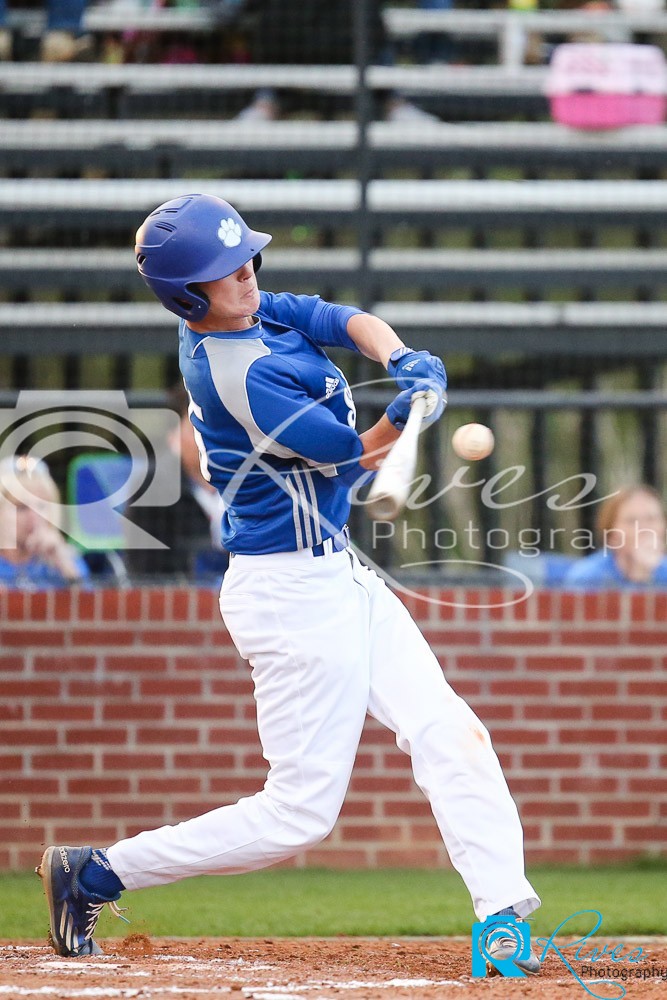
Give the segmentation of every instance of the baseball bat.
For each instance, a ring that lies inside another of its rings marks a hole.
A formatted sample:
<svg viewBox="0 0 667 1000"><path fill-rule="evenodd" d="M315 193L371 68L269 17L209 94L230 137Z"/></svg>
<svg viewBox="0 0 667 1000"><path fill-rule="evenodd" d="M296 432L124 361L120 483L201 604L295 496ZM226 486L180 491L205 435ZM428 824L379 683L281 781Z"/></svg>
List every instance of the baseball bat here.
<svg viewBox="0 0 667 1000"><path fill-rule="evenodd" d="M407 500L409 488L416 470L418 438L426 409L426 399L421 395L412 401L408 419L401 434L385 457L369 491L366 503L368 514L374 520L395 520Z"/></svg>

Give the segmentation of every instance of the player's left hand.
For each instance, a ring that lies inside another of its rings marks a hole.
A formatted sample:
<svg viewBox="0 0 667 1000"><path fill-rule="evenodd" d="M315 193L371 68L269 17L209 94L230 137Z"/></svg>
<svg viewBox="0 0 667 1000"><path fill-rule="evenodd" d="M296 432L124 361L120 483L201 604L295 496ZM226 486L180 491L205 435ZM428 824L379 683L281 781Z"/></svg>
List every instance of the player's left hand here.
<svg viewBox="0 0 667 1000"><path fill-rule="evenodd" d="M439 385L444 393L447 387L447 377L444 365L441 359L425 351L406 350L396 361L390 360L387 367L388 373L394 378L401 389L407 389L413 386L417 380L427 379Z"/></svg>
<svg viewBox="0 0 667 1000"><path fill-rule="evenodd" d="M443 413L446 402L446 395L441 386L431 380L419 379L411 387L400 392L387 408L386 414L391 423L399 430L403 429L407 421L413 399L422 396L426 399L426 410L423 425L428 426L437 420Z"/></svg>

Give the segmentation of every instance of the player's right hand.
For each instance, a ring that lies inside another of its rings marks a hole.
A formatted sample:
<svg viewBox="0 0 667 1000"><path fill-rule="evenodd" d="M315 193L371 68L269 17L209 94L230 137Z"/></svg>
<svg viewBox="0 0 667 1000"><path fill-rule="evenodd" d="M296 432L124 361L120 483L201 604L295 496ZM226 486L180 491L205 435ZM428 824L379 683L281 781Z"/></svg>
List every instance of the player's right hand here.
<svg viewBox="0 0 667 1000"><path fill-rule="evenodd" d="M417 379L411 387L400 392L386 409L386 414L393 426L400 430L404 428L410 412L411 403L414 397L425 396L427 405L423 426L427 426L436 421L443 413L446 403L446 396L442 385L430 379Z"/></svg>
<svg viewBox="0 0 667 1000"><path fill-rule="evenodd" d="M395 352L401 355L395 360L390 360L387 369L389 374L394 378L401 389L407 389L413 387L417 381L428 379L438 384L444 392L447 388L447 376L442 360L426 351L420 351L404 348L405 353Z"/></svg>

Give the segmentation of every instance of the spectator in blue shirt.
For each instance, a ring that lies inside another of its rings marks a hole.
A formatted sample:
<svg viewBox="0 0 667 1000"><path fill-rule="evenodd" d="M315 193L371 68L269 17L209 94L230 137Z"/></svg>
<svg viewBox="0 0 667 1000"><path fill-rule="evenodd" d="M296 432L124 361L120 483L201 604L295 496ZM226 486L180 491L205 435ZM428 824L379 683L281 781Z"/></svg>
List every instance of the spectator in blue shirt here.
<svg viewBox="0 0 667 1000"><path fill-rule="evenodd" d="M599 550L575 563L565 576L564 586L595 589L610 588L629 588L646 586L667 587L667 521L660 495L651 486L639 485L618 491L601 505L596 524Z"/></svg>
<svg viewBox="0 0 667 1000"><path fill-rule="evenodd" d="M17 456L0 460L0 588L39 589L64 586L80 582L88 577L88 570L84 561L67 541L53 521L59 510L59 490L44 461L28 456Z"/></svg>
<svg viewBox="0 0 667 1000"><path fill-rule="evenodd" d="M86 0L49 0L46 4L46 29L41 39L40 48L40 58L47 62L66 62L91 58L93 46L91 36L81 34L83 16L85 11ZM0 0L0 57L3 61L10 60L13 54L13 38L7 22L7 0Z"/></svg>

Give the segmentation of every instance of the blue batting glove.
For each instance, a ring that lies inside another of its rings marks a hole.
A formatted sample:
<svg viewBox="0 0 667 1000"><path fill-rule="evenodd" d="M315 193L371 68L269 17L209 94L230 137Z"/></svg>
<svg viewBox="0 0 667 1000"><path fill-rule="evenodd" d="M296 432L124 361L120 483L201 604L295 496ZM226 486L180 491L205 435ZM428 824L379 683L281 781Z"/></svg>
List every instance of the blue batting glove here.
<svg viewBox="0 0 667 1000"><path fill-rule="evenodd" d="M396 381L399 387L403 389L409 388L419 379L428 379L438 384L444 392L447 387L447 376L442 360L426 351L415 351L410 348L403 347L394 351L390 357L387 367L388 372Z"/></svg>
<svg viewBox="0 0 667 1000"><path fill-rule="evenodd" d="M417 396L426 396L426 411L423 425L428 426L437 420L443 413L446 403L446 394L440 385L432 380L419 379L411 387L399 393L386 409L386 414L392 425L402 431L407 421L410 411L412 399Z"/></svg>

